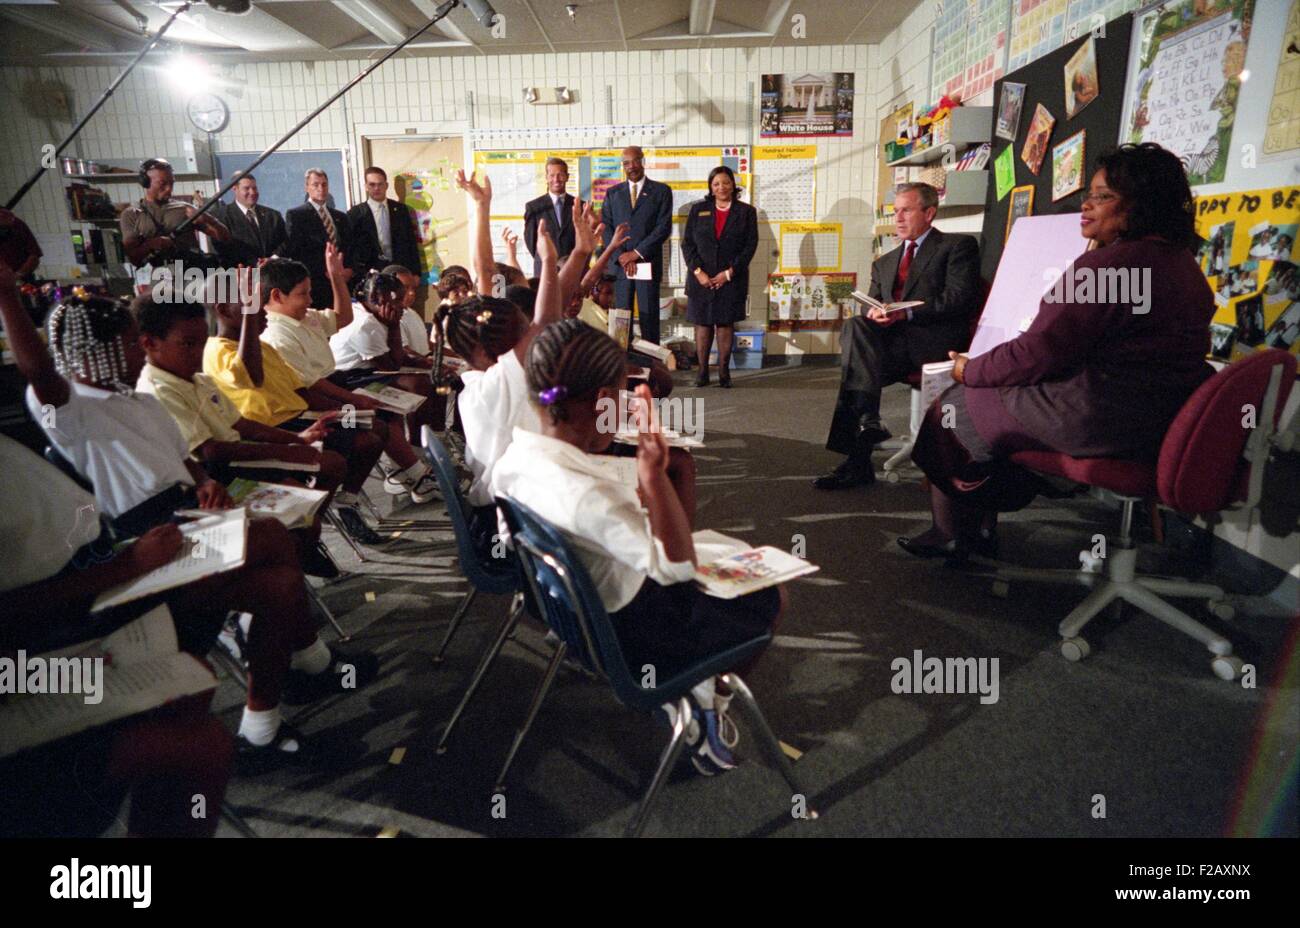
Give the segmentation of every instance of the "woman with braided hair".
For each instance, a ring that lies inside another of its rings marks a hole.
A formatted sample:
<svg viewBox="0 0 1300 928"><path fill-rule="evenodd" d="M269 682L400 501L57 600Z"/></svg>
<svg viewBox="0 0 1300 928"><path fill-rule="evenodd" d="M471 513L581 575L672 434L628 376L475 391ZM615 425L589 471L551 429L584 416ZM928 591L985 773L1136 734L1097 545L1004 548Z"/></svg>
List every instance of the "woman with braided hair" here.
<svg viewBox="0 0 1300 928"><path fill-rule="evenodd" d="M665 680L702 655L713 653L771 631L784 605L784 589L775 586L727 601L710 596L693 584L697 555L692 533L692 518L668 476L669 448L655 416L649 387L639 386L638 486L627 486L592 459L609 448L615 435L604 423L609 403L616 403L627 382L625 353L613 339L575 318L549 325L534 337L526 363L528 396L540 411L540 434L516 428L511 443L494 469L493 491L526 506L570 538L611 618L626 662L639 673L647 663ZM688 729L695 768L710 776L735 766L736 732L726 713L730 698L713 679L693 689L698 725Z"/></svg>

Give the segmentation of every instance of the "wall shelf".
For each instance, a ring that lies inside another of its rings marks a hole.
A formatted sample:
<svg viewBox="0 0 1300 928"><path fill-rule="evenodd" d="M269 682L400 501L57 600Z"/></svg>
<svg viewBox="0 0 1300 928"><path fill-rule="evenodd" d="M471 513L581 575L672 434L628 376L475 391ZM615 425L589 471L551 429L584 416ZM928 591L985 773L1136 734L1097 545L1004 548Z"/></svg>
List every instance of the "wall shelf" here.
<svg viewBox="0 0 1300 928"><path fill-rule="evenodd" d="M928 164L941 160L947 152L954 156L972 145L990 141L991 124L993 116L993 107L957 107L949 113L949 137L943 142L912 153L904 157L888 163L888 167L914 166Z"/></svg>

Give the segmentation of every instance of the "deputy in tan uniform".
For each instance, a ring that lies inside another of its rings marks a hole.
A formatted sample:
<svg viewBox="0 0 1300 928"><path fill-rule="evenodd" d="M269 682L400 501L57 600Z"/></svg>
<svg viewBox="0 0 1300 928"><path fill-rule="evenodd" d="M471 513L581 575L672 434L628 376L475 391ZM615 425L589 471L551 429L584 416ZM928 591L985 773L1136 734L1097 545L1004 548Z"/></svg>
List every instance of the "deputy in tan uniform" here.
<svg viewBox="0 0 1300 928"><path fill-rule="evenodd" d="M216 241L225 242L231 237L228 228L209 212L204 214L182 233L175 235L175 230L197 211L185 201L171 199L175 173L170 163L162 159L151 158L141 163L140 178L145 193L139 204L124 211L119 220L124 249L131 264L139 266L145 264L149 255L154 254L156 259L168 259L199 250L197 231L202 231Z"/></svg>

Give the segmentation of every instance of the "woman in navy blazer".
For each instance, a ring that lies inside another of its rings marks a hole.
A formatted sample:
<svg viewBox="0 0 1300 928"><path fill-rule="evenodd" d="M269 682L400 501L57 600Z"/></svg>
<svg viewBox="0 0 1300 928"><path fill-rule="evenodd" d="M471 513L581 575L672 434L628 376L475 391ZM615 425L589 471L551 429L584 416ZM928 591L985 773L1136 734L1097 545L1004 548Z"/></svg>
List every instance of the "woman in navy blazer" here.
<svg viewBox="0 0 1300 928"><path fill-rule="evenodd" d="M1074 456L1154 460L1173 417L1212 371L1204 359L1209 350L1209 324L1215 310L1214 296L1197 262L1192 195L1180 160L1154 143L1122 146L1101 156L1082 207L1081 231L1091 244L1045 296L1031 325L1021 335L973 358L953 352L955 383L927 411L912 457L930 478L934 526L920 537L897 539L914 556L964 558L969 552L996 555L996 513L1026 506L1043 484L1007 460L1017 450L1049 450Z"/></svg>
<svg viewBox="0 0 1300 928"><path fill-rule="evenodd" d="M710 194L691 207L683 233L681 246L687 273L687 320L695 325L695 338L700 371L695 385L702 386L709 384L708 360L717 329L719 386L730 387L729 363L736 321L745 318L748 289L748 268L757 248L757 214L753 207L738 200L734 175L729 167L719 166L710 172L708 179Z"/></svg>

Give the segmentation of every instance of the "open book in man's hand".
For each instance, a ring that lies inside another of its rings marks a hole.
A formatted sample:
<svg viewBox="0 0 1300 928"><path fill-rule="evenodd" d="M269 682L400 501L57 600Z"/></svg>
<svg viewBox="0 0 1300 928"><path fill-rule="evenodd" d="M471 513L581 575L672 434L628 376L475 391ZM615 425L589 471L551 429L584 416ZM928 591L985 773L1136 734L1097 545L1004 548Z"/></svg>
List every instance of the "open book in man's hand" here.
<svg viewBox="0 0 1300 928"><path fill-rule="evenodd" d="M905 315L908 308L923 305L924 301L915 300L887 303L874 299L862 291L856 290L851 294L856 301L869 309L876 309L890 315Z"/></svg>

